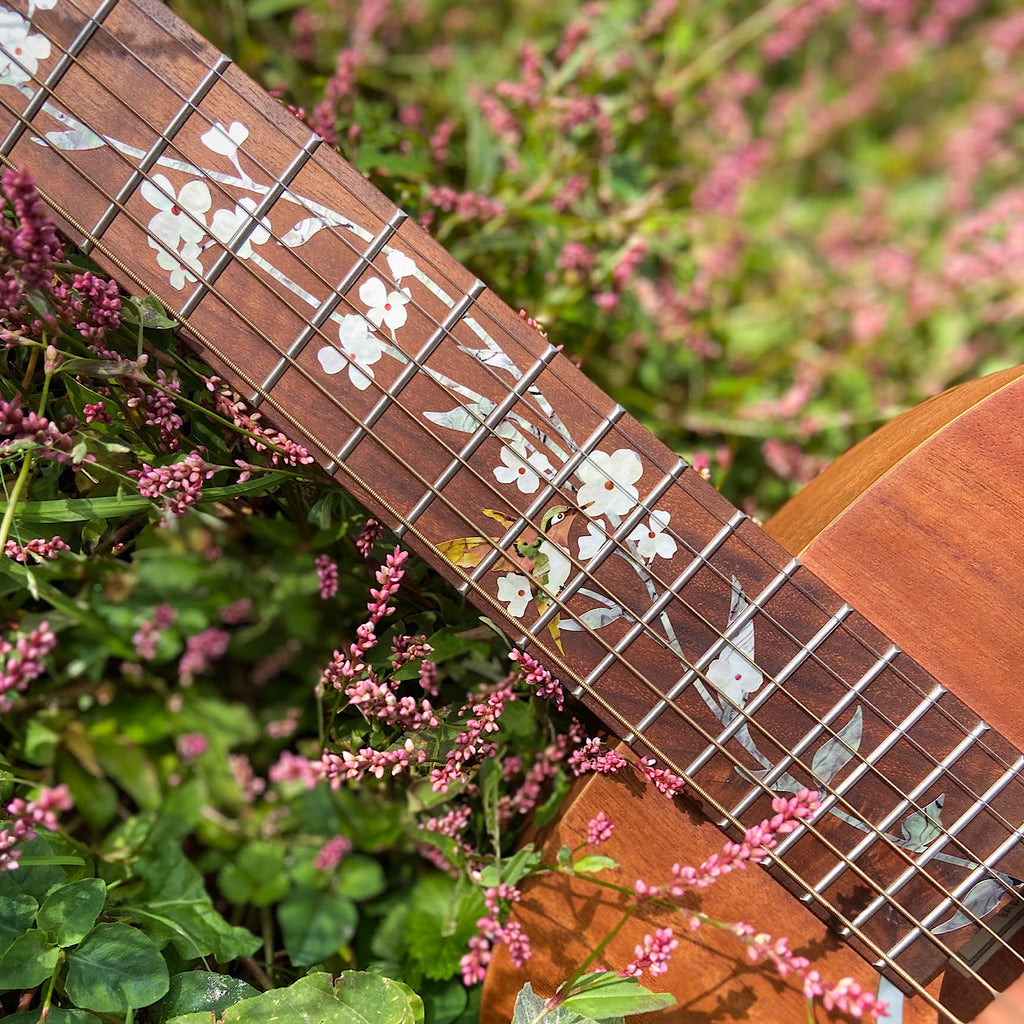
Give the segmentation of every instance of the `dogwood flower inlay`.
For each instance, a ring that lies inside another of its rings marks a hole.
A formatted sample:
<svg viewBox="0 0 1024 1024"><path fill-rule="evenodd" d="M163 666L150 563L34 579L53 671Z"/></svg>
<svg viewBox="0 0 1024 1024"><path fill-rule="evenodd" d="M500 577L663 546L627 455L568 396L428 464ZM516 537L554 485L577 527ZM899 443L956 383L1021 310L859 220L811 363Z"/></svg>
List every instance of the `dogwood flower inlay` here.
<svg viewBox="0 0 1024 1024"><path fill-rule="evenodd" d="M201 251L199 245L194 241L185 242L180 251L169 251L150 239L149 244L156 252L156 261L161 268L170 272L170 285L179 291L188 283L195 282L203 270L200 260Z"/></svg>
<svg viewBox="0 0 1024 1024"><path fill-rule="evenodd" d="M654 511L651 515L648 523L638 525L630 534L628 539L637 543L638 552L642 558L652 562L655 557L671 558L675 555L677 548L676 540L666 531L670 518L670 513L662 511Z"/></svg>
<svg viewBox="0 0 1024 1024"><path fill-rule="evenodd" d="M235 236L240 229L251 224L257 204L251 197L244 197L235 207L233 211L222 209L215 211L210 224L210 234L225 245ZM256 224L236 251L236 255L242 259L249 259L253 253L252 245L263 245L270 237L271 227L268 217L263 217Z"/></svg>
<svg viewBox="0 0 1024 1024"><path fill-rule="evenodd" d="M381 359L383 352L382 341L372 332L364 317L354 314L349 314L343 317L338 329L340 350L329 346L320 349L317 354L321 366L327 374L341 373L347 366L351 383L360 390L366 390L372 383L373 371L369 368Z"/></svg>
<svg viewBox="0 0 1024 1024"><path fill-rule="evenodd" d="M381 279L374 277L365 282L359 289L359 298L369 308L366 317L377 329L382 325L393 331L402 327L407 322L407 312L405 308L411 297L405 290L394 290L389 292Z"/></svg>
<svg viewBox="0 0 1024 1024"><path fill-rule="evenodd" d="M143 199L158 211L150 220L148 226L150 233L171 248L177 248L180 242L199 243L206 234L206 214L213 202L207 183L197 180L187 182L177 194L165 174L155 174L152 180L143 182L140 189Z"/></svg>
<svg viewBox="0 0 1024 1024"><path fill-rule="evenodd" d="M590 517L606 514L625 516L638 503L638 490L634 485L642 475L643 469L640 458L634 451L622 448L610 455L596 450L580 466L578 475L582 483L578 493L579 504Z"/></svg>
<svg viewBox="0 0 1024 1024"><path fill-rule="evenodd" d="M500 455L503 465L494 469L495 478L500 482L506 484L515 483L519 491L526 494L533 494L539 489L541 477L550 478L554 473L554 469L545 455L539 451L527 456L523 446L503 446Z"/></svg>
<svg viewBox="0 0 1024 1024"><path fill-rule="evenodd" d="M499 600L507 604L509 613L512 617L519 618L523 615L532 597L530 579L526 575L509 573L498 578L498 588L497 595Z"/></svg>
<svg viewBox="0 0 1024 1024"><path fill-rule="evenodd" d="M47 59L51 52L51 45L43 35L31 33L31 24L14 11L0 11L0 80L9 83L27 83L37 71L39 62Z"/></svg>
<svg viewBox="0 0 1024 1024"><path fill-rule="evenodd" d="M578 539L579 559L586 561L593 557L608 538L603 522L599 521L592 521L587 524L588 534Z"/></svg>
<svg viewBox="0 0 1024 1024"><path fill-rule="evenodd" d="M206 132L201 136L201 140L206 147L213 152L226 156L233 160L237 152L239 146L245 142L249 135L249 131L245 125L236 121L226 128L222 123L217 122Z"/></svg>

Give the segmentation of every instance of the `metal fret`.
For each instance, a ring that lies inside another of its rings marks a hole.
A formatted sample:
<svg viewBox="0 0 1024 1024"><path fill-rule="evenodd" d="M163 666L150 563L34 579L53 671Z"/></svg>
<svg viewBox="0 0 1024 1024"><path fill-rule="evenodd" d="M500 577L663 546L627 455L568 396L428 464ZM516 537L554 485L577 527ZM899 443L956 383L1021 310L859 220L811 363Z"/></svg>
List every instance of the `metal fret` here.
<svg viewBox="0 0 1024 1024"><path fill-rule="evenodd" d="M738 509L729 520L670 585L666 591L637 625L631 628L626 637L631 643L638 630L652 618L664 610L667 606L693 578L700 569L710 564L710 559L748 517ZM631 746L668 706L664 700L659 702L629 734L622 739ZM595 676L605 672L612 656L608 654L584 682L585 686L590 686ZM584 686L579 686L574 692L576 696L583 691ZM617 644L615 653L621 653Z"/></svg>
<svg viewBox="0 0 1024 1024"><path fill-rule="evenodd" d="M923 929L930 927L939 915L944 913L986 873L995 873L993 865L1022 840L1022 827L1012 832L988 858L954 889L951 895L943 900L898 942L888 953L893 957L900 955L911 943L924 934ZM917 868L926 863L938 854L943 847L986 807L1024 768L1024 756L1020 756L1003 774L946 832L944 836L933 843L918 861ZM911 868L886 891L887 896L896 892L913 876L915 869ZM1007 892L1011 891L1007 884Z"/></svg>
<svg viewBox="0 0 1024 1024"><path fill-rule="evenodd" d="M249 405L256 408L276 385L310 340L318 334L320 328L330 317L366 268L370 265L408 217L404 211L396 209L386 224L357 258L338 284L328 295L314 313L289 347L286 353L265 379L259 390L252 393L248 398ZM325 469L332 476L339 468L335 462Z"/></svg>
<svg viewBox="0 0 1024 1024"><path fill-rule="evenodd" d="M468 462L485 440L496 436L495 429L513 407L519 401L558 352L558 348L549 344L547 349L521 378L505 397L485 418L467 442L451 462L441 473L423 496L404 519L403 523L395 532L400 539L409 527L415 523L430 506L438 495Z"/></svg>
<svg viewBox="0 0 1024 1024"><path fill-rule="evenodd" d="M318 134L312 133L274 184L230 240L224 243L222 252L181 308L181 316L188 317L205 297L223 272L237 257L237 252L260 223L261 219L268 214L301 170L324 141Z"/></svg>
<svg viewBox="0 0 1024 1024"><path fill-rule="evenodd" d="M788 677L845 619L853 610L849 604L843 604L836 614L830 618L802 651L795 656L776 676L773 680L768 680L758 693L742 710L736 708L737 714L715 739L687 769L687 774L691 775L702 768L713 755L718 750L742 728L750 723L751 718Z"/></svg>
<svg viewBox="0 0 1024 1024"><path fill-rule="evenodd" d="M846 861L837 865L812 888L819 893L836 881L852 863L881 838L883 833L898 821L917 802L918 798L940 779L988 729L983 722L979 724L940 762L897 804L872 829L846 856ZM886 896L891 894L888 889L862 911L852 924L858 928L887 902ZM910 867L905 875L908 879L917 871L918 867Z"/></svg>
<svg viewBox="0 0 1024 1024"><path fill-rule="evenodd" d="M454 305L445 319L437 328L420 351L408 361L396 379L334 457L334 464L344 463L359 444L424 365L435 350L450 334L455 325L461 320L486 288L485 283L477 278L464 297Z"/></svg>
<svg viewBox="0 0 1024 1024"><path fill-rule="evenodd" d="M123 211L128 201L184 125L196 110L198 106L232 63L228 57L220 55L213 68L209 70L162 133L159 133L153 144L140 160L139 167L135 169L96 223L82 247L87 253L91 251L119 213Z"/></svg>
<svg viewBox="0 0 1024 1024"><path fill-rule="evenodd" d="M791 753L784 756L762 780L763 785L753 786L748 794L731 811L732 817L738 817L747 811L753 802L765 794L765 788L771 789L775 781L783 775L800 755L813 743L821 737L827 727L851 705L861 698L868 687L902 650L894 645L852 686L846 691L842 697L796 745Z"/></svg>
<svg viewBox="0 0 1024 1024"><path fill-rule="evenodd" d="M947 691L937 683L930 692L872 752L864 757L842 783L832 788L828 795L820 803L816 817L820 818L834 806L838 799L842 796L922 718ZM806 826L801 824L783 840L778 845L773 852L773 857L782 857L806 832ZM809 893L801 898L807 901L813 896Z"/></svg>
<svg viewBox="0 0 1024 1024"><path fill-rule="evenodd" d="M625 409L620 405L616 405L584 443L545 486L540 489L539 495L500 540L492 551L488 552L470 575L469 582L463 584L457 589L464 597L468 594L473 584L480 581L505 549L543 510L558 490L589 456L625 413ZM526 638L521 639L525 644Z"/></svg>
<svg viewBox="0 0 1024 1024"><path fill-rule="evenodd" d="M11 154L34 117L38 114L81 52L109 14L117 4L118 0L104 0L95 13L89 17L29 102L19 119L12 127L0 147L0 155L6 157ZM24 70L23 66L16 62Z"/></svg>

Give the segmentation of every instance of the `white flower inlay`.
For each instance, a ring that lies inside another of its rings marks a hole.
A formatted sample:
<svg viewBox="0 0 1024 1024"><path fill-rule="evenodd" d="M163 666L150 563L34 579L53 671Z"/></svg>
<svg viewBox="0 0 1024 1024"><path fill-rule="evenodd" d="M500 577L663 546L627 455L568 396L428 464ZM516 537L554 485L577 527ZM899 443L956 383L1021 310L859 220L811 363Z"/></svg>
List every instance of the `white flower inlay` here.
<svg viewBox="0 0 1024 1024"><path fill-rule="evenodd" d="M525 494L535 493L540 487L540 477L550 478L554 474L554 470L546 456L539 452L535 452L527 457L525 448L521 445L502 446L500 455L503 465L494 469L494 475L498 481L505 484L516 483L518 490Z"/></svg>
<svg viewBox="0 0 1024 1024"><path fill-rule="evenodd" d="M233 210L221 209L216 211L211 220L209 233L225 246L235 236L239 229L252 224L252 217L257 205L251 197L243 197ZM242 259L249 259L253 253L252 245L263 245L270 237L271 227L268 217L263 217L252 229L235 254Z"/></svg>
<svg viewBox="0 0 1024 1024"><path fill-rule="evenodd" d="M342 319L338 329L340 351L333 347L324 347L318 351L318 359L324 371L329 374L339 373L347 367L352 385L361 390L368 389L374 376L370 366L380 360L384 351L380 340L373 334L364 318L355 314L348 314Z"/></svg>
<svg viewBox="0 0 1024 1024"><path fill-rule="evenodd" d="M387 257L387 262L392 275L396 282L400 282L403 277L413 275L417 269L414 261L403 253L399 251L391 251Z"/></svg>
<svg viewBox="0 0 1024 1024"><path fill-rule="evenodd" d="M204 272L200 260L201 249L196 242L185 242L180 251L169 251L150 238L149 245L156 250L156 261L161 268L170 272L169 284L177 290L181 290L187 282L196 282L198 274Z"/></svg>
<svg viewBox="0 0 1024 1024"><path fill-rule="evenodd" d="M580 537L578 543L580 559L586 561L593 557L608 538L603 522L589 522L587 526L588 532L587 536Z"/></svg>
<svg viewBox="0 0 1024 1024"><path fill-rule="evenodd" d="M638 502L638 491L634 485L643 473L642 463L636 452L628 449L620 449L610 455L600 451L593 452L579 468L578 475L582 483L578 493L578 501L590 517L606 514L625 516Z"/></svg>
<svg viewBox="0 0 1024 1024"><path fill-rule="evenodd" d="M48 58L51 52L51 46L48 40L40 34L31 34L31 24L14 11L0 11L0 79L10 83L27 83L37 71L39 62Z"/></svg>
<svg viewBox="0 0 1024 1024"><path fill-rule="evenodd" d="M212 201L208 186L203 181L195 180L186 183L177 194L167 177L162 174L156 174L151 181L144 181L140 190L144 199L159 212L152 217L148 224L150 233L171 248L177 248L180 241L199 243L206 234L206 222L205 215L212 205Z"/></svg>
<svg viewBox="0 0 1024 1024"><path fill-rule="evenodd" d="M743 709L748 697L762 685L764 677L755 662L754 619L750 618L734 635L721 655L713 661L706 671L707 680L737 708ZM729 620L730 624L750 606L737 579L733 576ZM735 712L730 708L726 714L731 717Z"/></svg>
<svg viewBox="0 0 1024 1024"><path fill-rule="evenodd" d="M524 575L510 573L498 578L498 600L507 603L509 614L516 618L522 617L531 599L531 584L529 578Z"/></svg>
<svg viewBox="0 0 1024 1024"><path fill-rule="evenodd" d="M57 0L29 0L27 12L29 19L31 19L36 10L48 10L52 9L56 6Z"/></svg>
<svg viewBox="0 0 1024 1024"><path fill-rule="evenodd" d="M213 124L211 128L201 136L201 141L209 150L234 160L238 147L248 139L249 131L245 125L236 121L227 128L220 122Z"/></svg>
<svg viewBox="0 0 1024 1024"><path fill-rule="evenodd" d="M653 561L654 557L671 558L677 551L677 542L669 535L665 531L670 520L670 514L663 511L653 511L648 524L639 524L630 534L628 539L637 543L638 552L642 558Z"/></svg>
<svg viewBox="0 0 1024 1024"><path fill-rule="evenodd" d="M411 296L404 290L396 290L388 292L383 281L376 277L368 280L359 289L359 299L370 308L365 316L377 329L383 324L393 331L403 326L408 321L405 306L410 300Z"/></svg>

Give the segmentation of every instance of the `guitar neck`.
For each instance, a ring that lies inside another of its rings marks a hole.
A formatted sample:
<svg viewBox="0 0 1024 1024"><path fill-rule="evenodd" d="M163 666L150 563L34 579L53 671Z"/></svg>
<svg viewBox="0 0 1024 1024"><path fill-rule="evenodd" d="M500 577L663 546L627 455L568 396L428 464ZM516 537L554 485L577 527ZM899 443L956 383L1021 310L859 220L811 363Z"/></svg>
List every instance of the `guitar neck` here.
<svg viewBox="0 0 1024 1024"><path fill-rule="evenodd" d="M927 983L1024 879L1018 824L1024 819L1021 755L585 378L542 334L516 314L320 140L156 0L62 1L50 10L13 4L0 80L0 154L6 164L29 167L69 236L134 293L154 292L180 320L183 334L270 422L307 446L321 465L478 606L538 655L608 727L689 780L691 793L733 833L763 819L774 795L818 788L825 801L815 822L793 834L772 857L770 871L905 988Z"/></svg>

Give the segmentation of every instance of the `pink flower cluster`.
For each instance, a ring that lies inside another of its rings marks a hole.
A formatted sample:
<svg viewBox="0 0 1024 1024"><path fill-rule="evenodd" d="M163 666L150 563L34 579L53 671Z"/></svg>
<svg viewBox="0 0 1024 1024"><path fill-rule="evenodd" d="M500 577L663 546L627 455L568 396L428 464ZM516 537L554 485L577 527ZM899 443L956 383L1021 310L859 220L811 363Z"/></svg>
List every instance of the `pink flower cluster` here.
<svg viewBox="0 0 1024 1024"><path fill-rule="evenodd" d="M144 462L141 470L129 470L128 475L137 479L140 495L155 500L162 497L165 516L180 518L201 499L203 483L214 475L216 470L206 465L197 448L179 462L165 467L154 467Z"/></svg>
<svg viewBox="0 0 1024 1024"><path fill-rule="evenodd" d="M342 860L352 850L352 842L346 836L339 834L325 842L318 853L314 861L314 867L318 870L325 871L332 871L338 867Z"/></svg>
<svg viewBox="0 0 1024 1024"><path fill-rule="evenodd" d="M141 660L148 661L155 659L157 646L163 632L173 623L177 616L177 610L172 606L166 603L155 607L152 613L152 618L143 622L133 636L132 641L138 656Z"/></svg>
<svg viewBox="0 0 1024 1024"><path fill-rule="evenodd" d="M655 758L644 758L639 761L638 766L643 775L667 798L672 799L682 791L686 784L685 780L665 768L657 768Z"/></svg>
<svg viewBox="0 0 1024 1024"><path fill-rule="evenodd" d="M30 682L42 675L44 668L43 659L52 652L56 645L56 638L49 628L48 622L43 621L26 635L21 636L13 643L7 640L0 641L0 691L0 711L9 711L12 706L9 694L26 691Z"/></svg>
<svg viewBox="0 0 1024 1024"><path fill-rule="evenodd" d="M445 212L454 212L459 219L464 221L473 220L485 221L505 215L506 209L501 200L493 200L480 194L469 191L459 192L448 186L433 187L427 192L426 201L430 206Z"/></svg>
<svg viewBox="0 0 1024 1024"><path fill-rule="evenodd" d="M640 977L646 970L653 977L666 973L671 955L679 944L671 928L658 928L653 936L646 934L642 945L637 945L634 950L635 958L620 973L625 977Z"/></svg>
<svg viewBox="0 0 1024 1024"><path fill-rule="evenodd" d="M357 781L369 774L381 779L386 775L396 776L413 765L423 764L427 758L424 749L416 748L410 737L404 745L392 750L380 750L365 746L355 753L345 750L340 754L324 751L321 761L322 776L328 780L332 788L337 789L344 780Z"/></svg>
<svg viewBox="0 0 1024 1024"><path fill-rule="evenodd" d="M62 463L70 462L75 469L84 461L96 461L93 455L80 456L74 455L74 440L70 435L62 431L48 419L33 412L25 412L21 407L21 396L16 394L10 401L0 399L0 459L25 448L33 450L36 456Z"/></svg>
<svg viewBox="0 0 1024 1024"><path fill-rule="evenodd" d="M314 565L319 579L320 589L320 596L322 600L328 600L337 594L339 585L339 575L337 563L328 554L321 554L316 557Z"/></svg>
<svg viewBox="0 0 1024 1024"><path fill-rule="evenodd" d="M539 697L553 701L560 712L564 707L564 693L560 682L532 656L517 649L513 649L508 656L510 660L519 664L523 673L524 682L528 685L536 687L535 693Z"/></svg>
<svg viewBox="0 0 1024 1024"><path fill-rule="evenodd" d="M355 542L358 551L365 558L369 558L374 544L384 531L383 525L375 519L368 518Z"/></svg>
<svg viewBox="0 0 1024 1024"><path fill-rule="evenodd" d="M519 785L501 797L498 804L499 820L503 825L516 816L523 816L531 812L544 792L544 784L557 774L559 766L564 760L571 741L567 735L560 735L539 754L528 769ZM504 767L512 769L505 774L507 778L520 769L519 758L506 758Z"/></svg>
<svg viewBox="0 0 1024 1024"><path fill-rule="evenodd" d="M188 638L186 642L186 649L179 662L178 673L182 685L190 685L196 676L207 671L213 662L223 657L226 652L230 638L228 633L215 627L211 627Z"/></svg>
<svg viewBox="0 0 1024 1024"><path fill-rule="evenodd" d="M177 410L173 395L180 394L180 384L178 380L167 375L162 369L158 369L156 375L157 379L155 386L146 388L138 387L132 389L126 402L128 408L140 408L143 412L145 425L159 428L161 437L160 444L162 449L169 452L177 451L180 446L180 433L184 420Z"/></svg>
<svg viewBox="0 0 1024 1024"><path fill-rule="evenodd" d="M88 271L74 275L66 307L74 322L74 329L91 342L100 342L107 335L119 328L122 304L117 283L100 277Z"/></svg>
<svg viewBox="0 0 1024 1024"><path fill-rule="evenodd" d="M488 913L476 922L478 933L469 942L469 952L460 959L460 967L464 985L470 987L483 981L486 975L486 968L492 957L492 950L495 945L503 944L507 947L510 960L515 967L523 967L532 955L530 940L516 920L502 923L501 918L507 915L508 907L521 900L521 892L516 887L503 883L485 890L485 903Z"/></svg>
<svg viewBox="0 0 1024 1024"><path fill-rule="evenodd" d="M43 788L36 799L30 802L18 797L7 804L6 813L12 820L12 828L0 830L0 871L17 869L20 852L15 846L36 837L38 828L55 831L57 827L57 811L69 811L74 806L68 787L64 784L51 788Z"/></svg>
<svg viewBox="0 0 1024 1024"><path fill-rule="evenodd" d="M60 552L71 550L61 537L55 535L50 541L40 538L34 538L22 546L13 540L8 540L4 549L4 554L15 561L24 562L30 555L40 561L56 559Z"/></svg>
<svg viewBox="0 0 1024 1024"><path fill-rule="evenodd" d="M461 709L460 716L470 713L452 747L447 751L445 763L431 771L432 789L444 793L457 781L468 781L468 768L481 759L493 756L497 750L496 743L483 741L483 737L499 730L498 721L506 705L516 699L511 683L507 681L494 688L485 688L472 697L470 702Z"/></svg>
<svg viewBox="0 0 1024 1024"><path fill-rule="evenodd" d="M322 761L312 761L285 749L279 756L278 760L270 769L268 775L270 781L276 784L292 782L301 782L305 789L313 789L324 777L324 769Z"/></svg>
<svg viewBox="0 0 1024 1024"><path fill-rule="evenodd" d="M587 831L587 843L591 845L598 845L608 840L612 835L614 828L614 824L604 811L599 811L597 815L588 822Z"/></svg>
<svg viewBox="0 0 1024 1024"><path fill-rule="evenodd" d="M614 750L608 749L600 738L593 737L587 739L570 754L567 762L576 777L589 772L601 774L615 774L628 765L628 761Z"/></svg>
<svg viewBox="0 0 1024 1024"><path fill-rule="evenodd" d="M267 452L271 467L308 465L316 461L303 446L290 440L283 433L263 426L260 412L250 413L239 395L218 377L203 378L208 390L214 395L216 412L231 421L236 428L245 432L245 440L256 452ZM246 464L239 460L238 464L245 470Z"/></svg>

